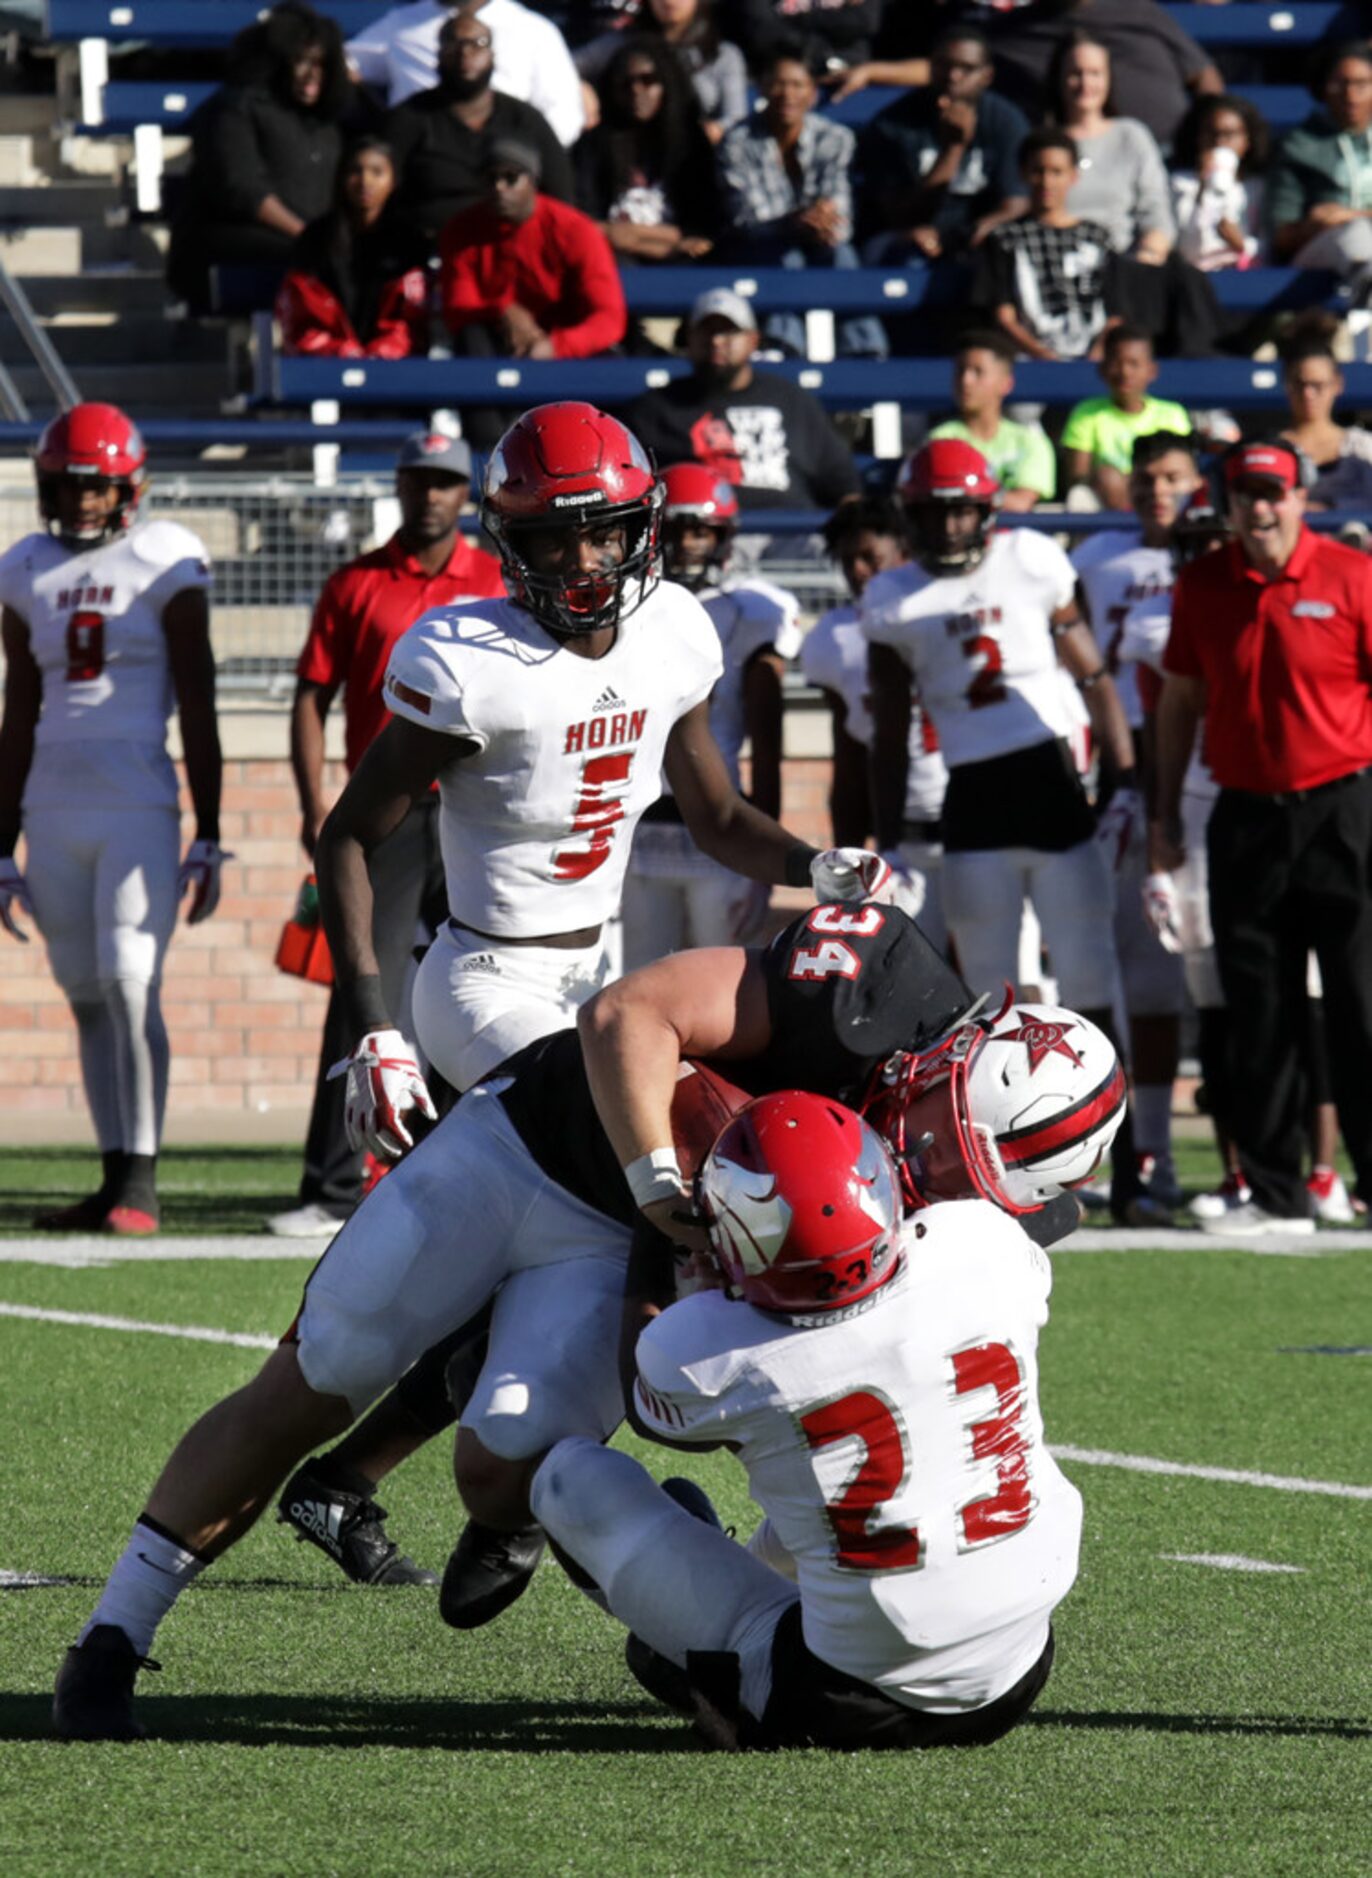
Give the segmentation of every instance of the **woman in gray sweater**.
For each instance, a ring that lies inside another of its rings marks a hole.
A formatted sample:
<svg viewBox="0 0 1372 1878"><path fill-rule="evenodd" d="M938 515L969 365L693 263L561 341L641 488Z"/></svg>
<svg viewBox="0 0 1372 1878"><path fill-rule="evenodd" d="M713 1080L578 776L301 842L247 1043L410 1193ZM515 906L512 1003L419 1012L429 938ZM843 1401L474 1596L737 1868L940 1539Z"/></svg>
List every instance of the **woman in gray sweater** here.
<svg viewBox="0 0 1372 1878"><path fill-rule="evenodd" d="M1112 116L1110 108L1111 68L1109 50L1088 34L1078 31L1064 41L1054 61L1050 81L1051 107L1059 124L1071 135L1079 152L1080 178L1069 197L1069 211L1106 227L1116 252L1156 265L1165 261L1175 242L1176 232L1166 169L1157 144L1148 128L1135 119Z"/></svg>

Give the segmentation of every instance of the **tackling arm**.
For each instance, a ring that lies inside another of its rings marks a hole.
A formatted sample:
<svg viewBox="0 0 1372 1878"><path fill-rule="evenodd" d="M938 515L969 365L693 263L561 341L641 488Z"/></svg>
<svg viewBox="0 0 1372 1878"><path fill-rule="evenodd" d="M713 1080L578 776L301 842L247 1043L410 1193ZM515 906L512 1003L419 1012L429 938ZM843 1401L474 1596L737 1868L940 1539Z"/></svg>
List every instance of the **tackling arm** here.
<svg viewBox="0 0 1372 1878"><path fill-rule="evenodd" d="M770 816L746 801L735 789L708 723L708 702L702 701L678 720L668 738L664 760L665 772L691 837L703 852L739 873L771 884L810 885L810 863L818 852L795 837Z"/></svg>

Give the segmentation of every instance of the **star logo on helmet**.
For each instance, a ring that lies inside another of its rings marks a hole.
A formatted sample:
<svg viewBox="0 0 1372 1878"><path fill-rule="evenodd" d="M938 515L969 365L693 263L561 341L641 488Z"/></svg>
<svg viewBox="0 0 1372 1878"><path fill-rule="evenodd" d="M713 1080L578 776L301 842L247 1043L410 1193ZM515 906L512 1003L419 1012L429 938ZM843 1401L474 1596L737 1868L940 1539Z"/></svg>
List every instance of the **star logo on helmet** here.
<svg viewBox="0 0 1372 1878"><path fill-rule="evenodd" d="M1020 1020L1020 1026L1017 1030L1000 1032L995 1041L1007 1043L1019 1042L1024 1044L1029 1054L1029 1069L1031 1077L1049 1053L1067 1057L1077 1068L1083 1067L1082 1055L1066 1040L1065 1032L1080 1027L1074 1023L1045 1022L1034 1018L1021 1010L1016 1013Z"/></svg>

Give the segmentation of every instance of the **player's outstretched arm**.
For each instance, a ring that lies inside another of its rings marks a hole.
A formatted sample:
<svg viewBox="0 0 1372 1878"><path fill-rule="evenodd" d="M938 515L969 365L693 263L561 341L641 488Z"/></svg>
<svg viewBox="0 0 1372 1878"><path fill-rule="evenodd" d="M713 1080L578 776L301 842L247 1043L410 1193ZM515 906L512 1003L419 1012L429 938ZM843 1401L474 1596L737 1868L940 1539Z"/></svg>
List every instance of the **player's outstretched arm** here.
<svg viewBox="0 0 1372 1878"><path fill-rule="evenodd" d="M708 702L702 702L679 719L668 738L663 766L691 837L702 851L737 872L759 881L797 886L810 885L810 863L817 851L744 799L734 787L708 723Z"/></svg>

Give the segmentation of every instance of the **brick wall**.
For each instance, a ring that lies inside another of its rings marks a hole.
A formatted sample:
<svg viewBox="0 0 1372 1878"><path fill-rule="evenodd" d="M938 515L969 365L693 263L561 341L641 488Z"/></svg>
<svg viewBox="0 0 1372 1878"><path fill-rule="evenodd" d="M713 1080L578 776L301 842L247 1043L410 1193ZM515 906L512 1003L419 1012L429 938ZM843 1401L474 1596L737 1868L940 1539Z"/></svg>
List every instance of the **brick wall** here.
<svg viewBox="0 0 1372 1878"><path fill-rule="evenodd" d="M298 842L299 818L294 786L287 761L253 757L225 760L222 840L236 858L225 871L223 896L215 917L194 928L179 924L169 955L163 993L172 1053L167 1133L170 1140L297 1140L301 1135L316 1071L326 991L277 972L272 959L307 866ZM7 1068L0 1082L0 1113L7 1142L85 1141L90 1132L79 1075L73 1022L63 996L48 973L41 939L23 947L0 932L0 1053ZM827 762L799 756L784 765L784 820L800 835L822 845L826 837ZM330 787L342 787L341 763L328 766Z"/></svg>

